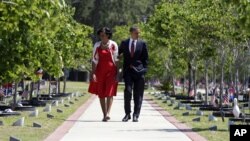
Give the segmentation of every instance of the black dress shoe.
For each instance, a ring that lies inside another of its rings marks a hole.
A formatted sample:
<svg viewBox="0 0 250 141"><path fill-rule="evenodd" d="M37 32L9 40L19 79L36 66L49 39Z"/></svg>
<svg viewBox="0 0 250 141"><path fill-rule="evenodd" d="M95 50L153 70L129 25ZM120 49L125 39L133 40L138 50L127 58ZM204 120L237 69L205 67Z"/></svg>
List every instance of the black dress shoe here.
<svg viewBox="0 0 250 141"><path fill-rule="evenodd" d="M105 118L102 119L103 122L107 122L108 120Z"/></svg>
<svg viewBox="0 0 250 141"><path fill-rule="evenodd" d="M126 122L131 119L131 117L128 113L128 115L124 115L126 116L121 120L124 122Z"/></svg>
<svg viewBox="0 0 250 141"><path fill-rule="evenodd" d="M108 115L106 118L106 120L110 120L111 119Z"/></svg>
<svg viewBox="0 0 250 141"><path fill-rule="evenodd" d="M133 116L133 122L138 122L138 116Z"/></svg>

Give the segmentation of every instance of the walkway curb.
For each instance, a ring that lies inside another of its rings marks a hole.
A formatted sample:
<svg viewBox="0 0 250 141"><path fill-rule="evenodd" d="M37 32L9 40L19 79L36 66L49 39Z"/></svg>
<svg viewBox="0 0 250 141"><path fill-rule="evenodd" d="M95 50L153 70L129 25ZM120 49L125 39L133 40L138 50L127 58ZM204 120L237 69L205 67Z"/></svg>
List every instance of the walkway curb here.
<svg viewBox="0 0 250 141"><path fill-rule="evenodd" d="M162 116L171 123L177 128L185 134L193 141L207 141L206 139L197 133L193 131L192 130L191 128L184 124L179 121L173 116L164 109L157 104L157 103L152 100L147 96L145 94L145 98L144 100L148 102L152 107L160 113L161 113Z"/></svg>
<svg viewBox="0 0 250 141"><path fill-rule="evenodd" d="M61 125L51 134L43 141L57 141L61 140L64 136L73 126L76 122L79 117L80 119L80 117L92 103L95 100L96 96L92 95L88 100L73 113L68 119L64 121L62 125Z"/></svg>

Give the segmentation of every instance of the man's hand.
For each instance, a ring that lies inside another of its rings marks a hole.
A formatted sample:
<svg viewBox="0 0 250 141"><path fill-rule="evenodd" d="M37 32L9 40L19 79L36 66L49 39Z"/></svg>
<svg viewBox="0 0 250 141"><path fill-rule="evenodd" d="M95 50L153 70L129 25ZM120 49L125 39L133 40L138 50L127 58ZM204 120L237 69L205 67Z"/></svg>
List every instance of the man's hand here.
<svg viewBox="0 0 250 141"><path fill-rule="evenodd" d="M115 78L118 83L119 81L119 75L116 75L116 78Z"/></svg>

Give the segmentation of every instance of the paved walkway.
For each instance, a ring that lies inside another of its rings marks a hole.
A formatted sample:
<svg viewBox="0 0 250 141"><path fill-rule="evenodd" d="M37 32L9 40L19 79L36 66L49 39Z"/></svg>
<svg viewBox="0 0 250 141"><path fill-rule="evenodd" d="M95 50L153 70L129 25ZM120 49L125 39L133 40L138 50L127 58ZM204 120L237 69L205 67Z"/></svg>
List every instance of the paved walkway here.
<svg viewBox="0 0 250 141"><path fill-rule="evenodd" d="M123 122L121 121L124 115L123 104L123 96L121 92L115 97L111 112L111 120L108 122L101 122L102 118L102 114L98 98L92 98L86 105L82 107L82 111L79 116L79 109L78 112L78 117L76 116L77 112L76 111L75 116L71 117L60 127L51 135L45 140L50 141L54 140L69 141L84 141L82 140L91 141L130 141L169 141L189 141L197 139L198 140L203 139L199 135L193 132L189 129L185 129L187 127L179 126L183 129L177 129L175 123L177 123L176 120L168 121L169 115L162 115L162 109L157 108L148 100L144 100L139 121L135 123L130 120L129 122Z"/></svg>

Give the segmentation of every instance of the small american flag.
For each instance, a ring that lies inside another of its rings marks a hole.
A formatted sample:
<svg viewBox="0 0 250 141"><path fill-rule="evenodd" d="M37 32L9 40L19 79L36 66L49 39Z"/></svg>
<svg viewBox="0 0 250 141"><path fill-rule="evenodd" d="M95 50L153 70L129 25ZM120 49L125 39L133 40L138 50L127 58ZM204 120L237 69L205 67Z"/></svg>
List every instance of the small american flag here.
<svg viewBox="0 0 250 141"><path fill-rule="evenodd" d="M223 97L223 104L229 104L229 95L228 94L224 94Z"/></svg>

